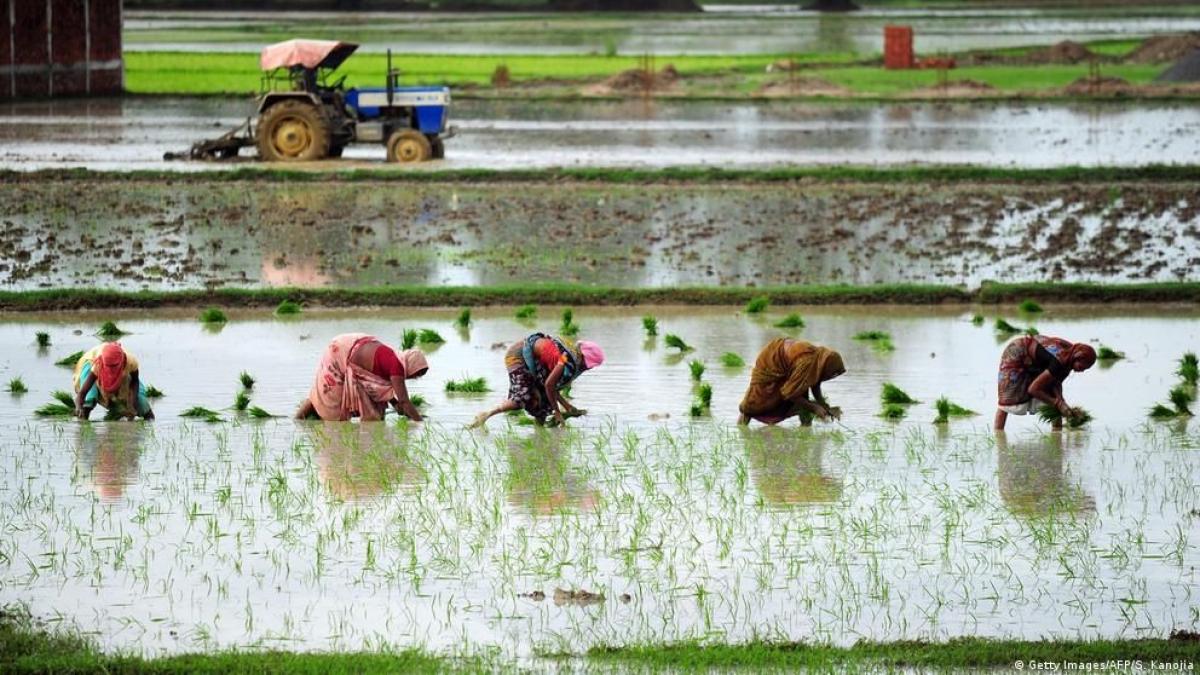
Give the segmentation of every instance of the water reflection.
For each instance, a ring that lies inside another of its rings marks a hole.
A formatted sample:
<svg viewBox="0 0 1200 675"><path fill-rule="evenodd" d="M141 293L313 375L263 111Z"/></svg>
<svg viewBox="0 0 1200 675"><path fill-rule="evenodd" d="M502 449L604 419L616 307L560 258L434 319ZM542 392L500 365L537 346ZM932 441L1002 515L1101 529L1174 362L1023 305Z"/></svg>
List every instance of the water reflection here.
<svg viewBox="0 0 1200 675"><path fill-rule="evenodd" d="M331 496L348 501L369 500L394 493L398 488L412 486L421 479L423 472L411 459L408 450L409 437L406 430L383 424L310 423L308 427L309 437L314 448L319 480Z"/></svg>
<svg viewBox="0 0 1200 675"><path fill-rule="evenodd" d="M74 425L76 437L75 447L76 477L84 487L94 492L102 502L115 502L121 500L127 487L136 483L138 478L140 454L147 434L148 425L138 422L120 423L82 423Z"/></svg>
<svg viewBox="0 0 1200 675"><path fill-rule="evenodd" d="M1058 432L1011 440L1002 432L996 435L999 489L1002 500L1011 513L1023 517L1040 517L1069 514L1091 513L1095 512L1095 501L1067 472L1065 459L1067 451L1078 451L1083 443L1083 434L1070 432Z"/></svg>
<svg viewBox="0 0 1200 675"><path fill-rule="evenodd" d="M538 431L527 437L507 435L501 442L508 456L510 470L506 480L509 504L522 508L532 515L546 515L567 511L590 511L598 505L599 493L579 470L571 465L569 454L564 448L564 434L552 431Z"/></svg>
<svg viewBox="0 0 1200 675"><path fill-rule="evenodd" d="M815 431L810 428L792 428L769 427L741 429L750 465L752 479L764 501L774 506L785 507L836 502L842 496L843 484L839 477L826 473L824 466L824 455L831 438L830 433Z"/></svg>

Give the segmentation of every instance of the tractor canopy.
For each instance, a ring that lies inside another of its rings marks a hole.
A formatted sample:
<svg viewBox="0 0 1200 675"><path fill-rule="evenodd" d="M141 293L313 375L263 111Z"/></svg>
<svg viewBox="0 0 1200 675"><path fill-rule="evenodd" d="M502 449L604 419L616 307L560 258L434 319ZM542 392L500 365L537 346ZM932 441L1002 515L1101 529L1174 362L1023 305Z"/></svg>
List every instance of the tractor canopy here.
<svg viewBox="0 0 1200 675"><path fill-rule="evenodd" d="M267 46L261 51L260 66L263 71L269 71L281 68L302 67L308 69L328 68L335 69L358 48L358 44L336 41L300 39L294 39Z"/></svg>

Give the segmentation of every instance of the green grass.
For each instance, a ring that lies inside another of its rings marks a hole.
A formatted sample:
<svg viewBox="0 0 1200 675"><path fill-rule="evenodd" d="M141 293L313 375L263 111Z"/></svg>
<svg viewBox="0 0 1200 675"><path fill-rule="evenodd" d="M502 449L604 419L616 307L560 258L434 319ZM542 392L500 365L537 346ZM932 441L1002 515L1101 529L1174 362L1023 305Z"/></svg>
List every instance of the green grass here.
<svg viewBox="0 0 1200 675"><path fill-rule="evenodd" d="M293 316L298 315L302 312L302 308L301 304L290 299L285 299L280 301L275 310L275 314L281 316Z"/></svg>
<svg viewBox="0 0 1200 675"><path fill-rule="evenodd" d="M10 380L7 386L7 390L10 394L17 395L28 393L28 389L21 377L15 377Z"/></svg>
<svg viewBox="0 0 1200 675"><path fill-rule="evenodd" d="M526 304L517 308L514 314L515 318L522 320L526 320L535 318L537 313L537 309L535 305L530 304Z"/></svg>
<svg viewBox="0 0 1200 675"><path fill-rule="evenodd" d="M1027 298L1018 305L1018 310L1025 313L1040 313L1044 311L1041 305L1035 301Z"/></svg>
<svg viewBox="0 0 1200 675"><path fill-rule="evenodd" d="M1056 408L1050 405L1042 404L1038 410L1039 419L1047 423L1054 423L1060 421L1064 421L1066 426L1070 428L1080 428L1086 425L1092 421L1092 415L1085 409L1078 407L1073 408L1076 414L1064 419L1060 411Z"/></svg>
<svg viewBox="0 0 1200 675"><path fill-rule="evenodd" d="M903 671L998 669L1009 673L1015 660L1061 663L1065 662L1088 663L1135 659L1164 662L1192 662L1196 660L1197 643L1185 640L1149 639L1074 641L1047 641L1009 640L966 637L942 642L915 640L880 643L861 641L850 647L788 642L757 642L727 645L690 642L625 646L598 646L586 651L589 660L640 672L761 672L765 670L793 672L854 672Z"/></svg>
<svg viewBox="0 0 1200 675"><path fill-rule="evenodd" d="M0 609L0 673L85 673L185 675L215 675L229 673L282 673L346 675L400 673L482 672L493 670L481 657L438 657L414 649L332 653L312 652L288 652L279 650L211 652L152 658L102 652L89 640L77 633L49 627L31 618L27 609L10 606Z"/></svg>
<svg viewBox="0 0 1200 675"><path fill-rule="evenodd" d="M946 397L943 396L938 399L935 404L937 415L934 420L934 424L946 424L954 417L964 417L973 416L977 414L973 411L952 402Z"/></svg>
<svg viewBox="0 0 1200 675"><path fill-rule="evenodd" d="M1188 384L1194 386L1200 381L1200 364L1195 353L1191 352L1187 352L1180 358L1178 368L1176 372L1183 381Z"/></svg>
<svg viewBox="0 0 1200 675"><path fill-rule="evenodd" d="M652 337L657 336L658 332L658 321L656 317L648 315L642 318L642 326L647 336Z"/></svg>
<svg viewBox="0 0 1200 675"><path fill-rule="evenodd" d="M463 308L454 322L457 328L464 329L469 328L472 321L472 314L470 308Z"/></svg>
<svg viewBox="0 0 1200 675"><path fill-rule="evenodd" d="M885 404L908 405L920 402L913 398L893 383L888 382L882 385L881 396L881 401Z"/></svg>
<svg viewBox="0 0 1200 675"><path fill-rule="evenodd" d="M803 319L798 313L791 313L775 324L775 327L787 329L797 329L802 328L806 325Z"/></svg>
<svg viewBox="0 0 1200 675"><path fill-rule="evenodd" d="M667 347L675 349L682 353L693 351L695 350L681 338L674 334L665 334L664 341Z"/></svg>
<svg viewBox="0 0 1200 675"><path fill-rule="evenodd" d="M78 351L60 359L54 364L61 367L67 367L74 368L77 364L79 360L83 357L84 353L83 351Z"/></svg>
<svg viewBox="0 0 1200 675"><path fill-rule="evenodd" d="M179 416L185 418L190 418L201 419L209 423L216 423L222 421L220 415L215 411L199 406L193 406L181 412Z"/></svg>
<svg viewBox="0 0 1200 675"><path fill-rule="evenodd" d="M0 311L51 311L112 308L192 307L217 302L225 306L270 307L289 297L300 298L304 303L329 307L389 306L394 307L443 307L459 305L516 305L532 299L572 305L613 306L678 304L700 306L735 306L762 295L764 288L703 287L634 288L564 284L523 284L473 287L427 286L367 286L356 288L228 288L204 290L123 291L77 288L21 291L0 291ZM1148 284L1058 284L1043 290L1027 284L986 284L974 293L956 286L927 284L829 285L786 286L766 289L773 302L798 305L859 304L944 304L976 301L997 302L1037 290L1041 295L1072 303L1151 302L1200 303L1200 282L1164 282Z"/></svg>
<svg viewBox="0 0 1200 675"><path fill-rule="evenodd" d="M39 348L45 348L51 346L51 339L49 333L45 332L37 332L35 336L36 343Z"/></svg>
<svg viewBox="0 0 1200 675"><path fill-rule="evenodd" d="M1012 335L1023 332L1023 330L1001 318L997 318L995 321L994 328L996 332L1005 335Z"/></svg>
<svg viewBox="0 0 1200 675"><path fill-rule="evenodd" d="M770 303L770 297L762 296L752 298L748 301L745 307L746 314L760 314L766 310Z"/></svg>
<svg viewBox="0 0 1200 675"><path fill-rule="evenodd" d="M226 314L219 308L211 307L202 311L199 318L200 322L206 324L225 324L228 320Z"/></svg>
<svg viewBox="0 0 1200 675"><path fill-rule="evenodd" d="M98 330L95 335L105 340L115 340L129 333L121 329L113 321L105 321Z"/></svg>
<svg viewBox="0 0 1200 675"><path fill-rule="evenodd" d="M251 418L258 419L265 419L278 417L258 406L252 406L245 411Z"/></svg>
<svg viewBox="0 0 1200 675"><path fill-rule="evenodd" d="M251 374L246 371L242 371L239 375L238 378L241 385L245 390L252 390L256 382L255 378Z"/></svg>
<svg viewBox="0 0 1200 675"><path fill-rule="evenodd" d="M564 336L571 337L577 336L580 331L580 326L574 320L573 308L566 308L562 311L561 318L561 323L558 331Z"/></svg>
<svg viewBox="0 0 1200 675"><path fill-rule="evenodd" d="M1171 408L1161 404L1155 404L1148 412L1149 417L1156 420L1173 419L1178 417L1178 412Z"/></svg>
<svg viewBox="0 0 1200 675"><path fill-rule="evenodd" d="M972 324L976 326L981 326L985 323L985 319L983 315L979 314L975 314L971 320Z"/></svg>
<svg viewBox="0 0 1200 675"><path fill-rule="evenodd" d="M38 417L68 417L74 414L74 405L69 406L57 403L48 403L39 407L34 410L34 415Z"/></svg>
<svg viewBox="0 0 1200 675"><path fill-rule="evenodd" d="M692 381L700 382L706 369L704 363L698 360L693 360L688 363Z"/></svg>
<svg viewBox="0 0 1200 675"><path fill-rule="evenodd" d="M466 378L459 380L451 380L446 382L444 390L448 393L488 393L490 389L487 384L485 378L480 377L478 378Z"/></svg>
<svg viewBox="0 0 1200 675"><path fill-rule="evenodd" d="M698 399L700 404L706 409L711 407L713 392L712 384L704 383L700 385L698 392Z"/></svg>
<svg viewBox="0 0 1200 675"><path fill-rule="evenodd" d="M740 368L745 366L745 360L739 355L732 352L726 352L721 355L719 359L723 366L730 368Z"/></svg>

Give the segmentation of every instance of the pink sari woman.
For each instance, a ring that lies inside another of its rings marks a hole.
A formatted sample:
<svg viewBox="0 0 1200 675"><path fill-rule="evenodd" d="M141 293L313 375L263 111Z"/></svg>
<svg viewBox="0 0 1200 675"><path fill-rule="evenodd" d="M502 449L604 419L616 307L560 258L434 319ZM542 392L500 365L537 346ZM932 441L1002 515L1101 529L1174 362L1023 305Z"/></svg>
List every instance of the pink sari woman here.
<svg viewBox="0 0 1200 675"><path fill-rule="evenodd" d="M301 404L296 416L301 419L316 416L325 421L345 421L357 416L365 421L382 419L389 403L400 413L418 422L422 418L409 398L404 380L422 377L428 370L427 360L422 352L413 348L397 353L373 336L357 333L336 336L324 352L308 397Z"/></svg>

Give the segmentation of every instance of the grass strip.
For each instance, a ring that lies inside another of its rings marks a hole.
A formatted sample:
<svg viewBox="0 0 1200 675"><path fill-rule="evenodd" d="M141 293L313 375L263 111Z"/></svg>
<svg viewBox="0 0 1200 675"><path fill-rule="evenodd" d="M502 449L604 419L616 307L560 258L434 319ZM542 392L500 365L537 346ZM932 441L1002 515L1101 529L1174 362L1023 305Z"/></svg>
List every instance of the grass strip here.
<svg viewBox="0 0 1200 675"><path fill-rule="evenodd" d="M107 172L78 168L47 169L32 171L0 170L0 182L19 184L43 180L151 180L184 183L264 181L310 182L360 182L364 181L430 183L545 183L574 182L642 185L655 182L742 183L768 183L800 181L922 184L964 182L1048 184L1058 182L1085 183L1143 182L1164 183L1200 183L1200 165L1149 165L1130 167L1098 166L1075 166L1035 168L970 166L908 166L886 167L854 166L781 167L758 169L730 169L715 167L667 167L663 168L597 167L519 169L415 169L380 163L378 168L337 169L329 164L318 164L301 168L253 166L198 172L158 169Z"/></svg>
<svg viewBox="0 0 1200 675"><path fill-rule="evenodd" d="M391 306L396 307L433 307L519 305L535 300L548 304L614 306L677 304L699 306L736 306L766 294L774 303L796 305L865 304L919 305L974 302L998 303L1029 294L1069 303L1153 302L1200 303L1200 282L1160 282L1135 284L984 284L977 292L950 285L912 284L782 286L771 288L702 287L630 288L560 284L532 284L473 287L380 286L353 288L241 288L125 291L81 288L0 291L0 311L49 311L87 309L185 307L217 305L225 307L274 307L287 298L298 299L308 306L339 307ZM73 366L79 355L70 355L61 364Z"/></svg>
<svg viewBox="0 0 1200 675"><path fill-rule="evenodd" d="M706 645L691 643L614 647L606 646L594 647L587 652L588 660L638 666L647 670L694 671L704 669L806 669L849 666L852 673L857 667L950 668L995 667L1011 668L1018 658L1024 662L1099 662L1121 660L1134 660L1166 662L1193 662L1200 653L1200 643L1185 638L1181 639L1094 640L1090 641L1031 640L1011 640L968 637L941 642L910 641L860 642L850 647L813 644L760 642L734 645Z"/></svg>

